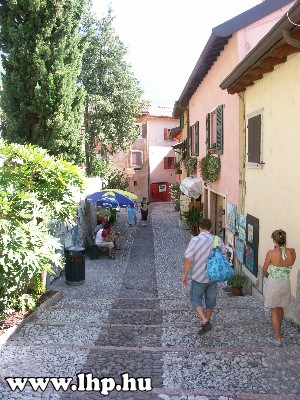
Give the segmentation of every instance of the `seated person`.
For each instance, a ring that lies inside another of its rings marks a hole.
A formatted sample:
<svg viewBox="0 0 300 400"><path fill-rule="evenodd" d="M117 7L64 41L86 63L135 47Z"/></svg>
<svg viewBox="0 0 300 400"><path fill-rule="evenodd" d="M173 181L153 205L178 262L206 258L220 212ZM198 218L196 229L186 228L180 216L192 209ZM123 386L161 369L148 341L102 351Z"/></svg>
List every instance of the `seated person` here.
<svg viewBox="0 0 300 400"><path fill-rule="evenodd" d="M116 231L113 226L113 223L110 222L108 223L110 227L108 229L108 234L111 238L114 244L115 249L120 250L116 236L117 236L121 233L117 231Z"/></svg>
<svg viewBox="0 0 300 400"><path fill-rule="evenodd" d="M115 258L112 251L113 251L114 245L112 237L109 234L108 229L110 228L110 224L109 223L105 223L107 224L104 224L103 228L98 231L96 235L95 244L99 247L108 248L109 256L109 258Z"/></svg>

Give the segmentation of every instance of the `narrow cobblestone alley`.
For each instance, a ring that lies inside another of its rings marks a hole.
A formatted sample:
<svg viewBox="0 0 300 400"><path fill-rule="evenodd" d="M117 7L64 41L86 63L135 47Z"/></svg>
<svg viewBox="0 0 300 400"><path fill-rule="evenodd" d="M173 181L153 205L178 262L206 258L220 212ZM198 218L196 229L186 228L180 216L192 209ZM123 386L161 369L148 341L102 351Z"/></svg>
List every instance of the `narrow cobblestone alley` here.
<svg viewBox="0 0 300 400"><path fill-rule="evenodd" d="M121 250L117 252L117 259L112 260L102 253L98 261L86 258L86 279L83 285L67 286L63 277L55 282L50 289L62 292L62 298L20 329L4 343L0 345L0 399L71 399L100 399L106 396L95 391L73 391L71 387L66 391L55 391L50 382L45 391L34 391L27 382L24 390L12 392L4 379L8 377L73 377L72 383L77 383L76 375L83 372L98 378L114 378L117 384L121 384L121 374L129 373L129 377L152 378L152 392L137 391L133 392L112 391L106 398L112 399L211 400L300 400L299 366L300 362L300 328L288 322L284 322L283 331L284 347L276 349L267 344L267 339L272 336L269 311L258 301L250 296L229 297L220 284L217 305L212 321L213 329L201 338L196 335L201 325L189 303L189 288L181 285L183 255L190 238L189 232L178 228L178 214L171 203L151 204L148 225L142 228L141 220L136 227L127 227L126 211L122 209L117 222L121 235Z"/></svg>

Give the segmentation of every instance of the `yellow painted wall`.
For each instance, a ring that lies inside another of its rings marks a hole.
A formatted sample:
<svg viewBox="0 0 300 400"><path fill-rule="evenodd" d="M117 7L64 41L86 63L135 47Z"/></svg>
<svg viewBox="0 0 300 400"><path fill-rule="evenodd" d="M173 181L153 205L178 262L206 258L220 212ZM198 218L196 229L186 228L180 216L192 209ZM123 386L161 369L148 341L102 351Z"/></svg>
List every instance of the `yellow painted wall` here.
<svg viewBox="0 0 300 400"><path fill-rule="evenodd" d="M299 153L300 141L300 53L289 57L287 62L276 67L273 72L267 74L260 80L246 90L245 95L245 108L246 116L262 109L262 147L264 164L262 168L252 168L246 167L245 174L246 187L245 204L245 212L257 217L260 223L259 236L259 248L258 263L262 265L267 251L273 248L273 243L270 236L275 229L281 228L287 232L287 247L295 247L298 258L292 272L291 279L293 296L296 296L297 282L300 265L300 244L299 235L300 213L300 158Z"/></svg>

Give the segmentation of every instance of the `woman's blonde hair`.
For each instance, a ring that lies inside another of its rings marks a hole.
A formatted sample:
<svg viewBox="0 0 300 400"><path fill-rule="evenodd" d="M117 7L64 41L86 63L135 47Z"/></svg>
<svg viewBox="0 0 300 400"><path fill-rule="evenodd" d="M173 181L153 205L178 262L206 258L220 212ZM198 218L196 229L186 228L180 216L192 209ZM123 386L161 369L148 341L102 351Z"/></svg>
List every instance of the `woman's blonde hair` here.
<svg viewBox="0 0 300 400"><path fill-rule="evenodd" d="M286 244L286 232L281 229L277 230L276 230L272 233L271 238L280 246L285 246Z"/></svg>

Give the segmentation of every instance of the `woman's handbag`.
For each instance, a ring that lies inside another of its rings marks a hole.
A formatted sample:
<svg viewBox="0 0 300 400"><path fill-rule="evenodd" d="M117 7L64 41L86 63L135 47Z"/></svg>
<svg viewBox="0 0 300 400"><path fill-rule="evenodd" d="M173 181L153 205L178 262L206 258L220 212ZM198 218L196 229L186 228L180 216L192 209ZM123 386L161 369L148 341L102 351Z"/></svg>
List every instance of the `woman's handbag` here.
<svg viewBox="0 0 300 400"><path fill-rule="evenodd" d="M218 237L215 235L213 248L211 253L207 261L206 272L206 277L211 281L219 282L223 282L233 277L234 275L234 271L226 256L221 253L219 245Z"/></svg>

